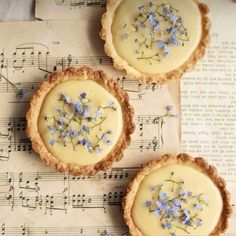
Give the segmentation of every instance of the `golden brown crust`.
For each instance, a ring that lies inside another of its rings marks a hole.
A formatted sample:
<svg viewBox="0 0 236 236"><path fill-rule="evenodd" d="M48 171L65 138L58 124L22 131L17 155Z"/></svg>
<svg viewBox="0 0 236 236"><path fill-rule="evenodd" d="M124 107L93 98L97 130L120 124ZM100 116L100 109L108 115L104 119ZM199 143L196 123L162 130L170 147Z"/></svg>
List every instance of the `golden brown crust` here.
<svg viewBox="0 0 236 236"><path fill-rule="evenodd" d="M140 82L145 83L156 82L162 84L166 83L170 80L175 79L180 79L185 72L192 70L195 66L198 60L202 58L205 54L206 48L210 41L210 32L211 24L210 20L207 15L209 13L209 9L207 5L200 3L196 1L199 6L200 11L202 16L202 36L198 46L187 61L182 65L178 68L167 73L153 75L153 74L142 73L137 70L131 66L123 59L119 56L113 44L111 28L115 12L119 5L123 0L108 0L107 3L106 11L103 15L101 20L102 28L100 32L100 37L105 41L104 50L107 55L113 59L113 63L114 67L120 70L124 70L128 76L138 79Z"/></svg>
<svg viewBox="0 0 236 236"><path fill-rule="evenodd" d="M211 178L220 191L223 201L223 209L218 223L213 231L208 235L213 236L218 236L226 230L228 226L228 219L232 212L232 207L230 203L230 194L226 188L226 184L223 178L219 176L217 170L214 166L210 165L201 157L193 158L187 154L183 153L175 157L167 154L163 156L159 159L151 161L136 175L134 179L129 185L127 189L127 194L123 201L124 217L125 221L129 228L131 235L136 236L144 236L140 230L136 227L132 219L131 213L134 200L140 184L145 177L153 171L163 166L171 164L178 163L188 165L204 173Z"/></svg>
<svg viewBox="0 0 236 236"><path fill-rule="evenodd" d="M95 175L98 171L110 168L113 162L118 161L123 157L123 151L131 143L131 135L134 131L135 126L133 120L134 110L129 103L129 98L127 93L121 89L117 81L111 80L101 71L94 71L88 67L83 67L79 69L69 68L63 72L53 73L48 81L42 82L33 96L30 103L30 107L26 117L27 122L26 133L32 143L32 147L36 153L38 153L43 161L48 165L53 166L58 172L68 172L72 175ZM82 80L80 79L86 80L88 79L97 82L117 98L121 106L124 120L122 133L118 141L110 153L99 162L92 165L80 166L72 163L68 164L62 162L52 155L47 149L38 131L38 119L43 102L45 97L53 87L62 82L69 80Z"/></svg>

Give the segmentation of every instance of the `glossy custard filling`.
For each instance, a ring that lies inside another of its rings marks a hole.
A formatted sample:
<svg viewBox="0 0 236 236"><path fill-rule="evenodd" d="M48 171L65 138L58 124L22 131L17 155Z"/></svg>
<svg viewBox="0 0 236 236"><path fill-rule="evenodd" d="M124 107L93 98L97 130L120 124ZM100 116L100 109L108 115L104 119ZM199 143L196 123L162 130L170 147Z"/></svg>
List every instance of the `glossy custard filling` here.
<svg viewBox="0 0 236 236"><path fill-rule="evenodd" d="M114 147L119 139L123 127L122 112L120 104L116 98L99 84L90 80L70 80L56 85L47 95L43 103L38 121L39 133L48 150L57 158L64 163L74 163L80 165L87 165L96 163L103 159Z"/></svg>
<svg viewBox="0 0 236 236"><path fill-rule="evenodd" d="M149 74L157 74L169 72L179 67L187 61L197 47L201 39L202 31L201 13L197 3L193 0L123 0L119 6L115 13L112 29L113 40L114 46L119 56L129 63L128 64L133 67L138 71Z"/></svg>
<svg viewBox="0 0 236 236"><path fill-rule="evenodd" d="M208 176L201 172L188 166L177 164L171 164L155 170L146 176L139 186L132 209L132 216L135 226L146 236L154 236L159 235L164 236L177 235L175 236L194 235L209 235L214 229L218 222L222 211L223 205L221 194L218 188Z"/></svg>

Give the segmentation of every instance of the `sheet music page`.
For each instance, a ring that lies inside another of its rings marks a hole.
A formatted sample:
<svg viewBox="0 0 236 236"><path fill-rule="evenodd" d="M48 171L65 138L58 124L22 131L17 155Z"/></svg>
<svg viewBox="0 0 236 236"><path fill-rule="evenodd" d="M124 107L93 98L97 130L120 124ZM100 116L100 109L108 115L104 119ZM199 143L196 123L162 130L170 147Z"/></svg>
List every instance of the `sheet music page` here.
<svg viewBox="0 0 236 236"><path fill-rule="evenodd" d="M102 14L105 10L106 0L36 0L35 17L39 19L45 20L58 19L75 19L90 20L99 21L100 18Z"/></svg>
<svg viewBox="0 0 236 236"><path fill-rule="evenodd" d="M220 173L226 180L228 188L231 192L232 196L232 203L236 205L236 109L236 28L232 26L236 25L236 19L235 15L236 9L236 3L232 1L212 0L204 0L210 7L210 17L212 21L212 39L206 55L193 72L187 74L181 82L181 106L182 114L181 123L182 129L181 136L182 150L200 156L206 157L208 161L217 166ZM228 235L235 235L236 231L236 212L235 206L233 214L229 227Z"/></svg>
<svg viewBox="0 0 236 236"><path fill-rule="evenodd" d="M98 38L99 22L73 20L69 21L49 21L6 23L0 23L0 73L1 77L0 86L0 105L1 109L0 122L0 235L24 235L30 236L39 235L68 235L113 236L128 235L122 217L121 201L128 183L143 164L156 157L167 152L177 154L180 150L180 120L178 116L179 112L179 82L175 81L164 86L160 86L154 83L147 85L142 85L135 80L126 79L123 74L113 69L110 58L106 57L103 52L103 42ZM40 81L47 79L51 72L63 70L69 66L79 67L85 65L102 69L111 77L119 80L122 87L129 93L131 102L135 109L135 116L136 130L131 144L125 153L123 160L115 164L112 169L92 177L75 177L57 173L50 167L45 166L31 148L30 142L25 135L25 113L28 108L30 98L37 87ZM14 86L28 90L23 99L16 98ZM165 116L167 104L173 106L171 113L176 117ZM15 85L10 84L7 80Z"/></svg>

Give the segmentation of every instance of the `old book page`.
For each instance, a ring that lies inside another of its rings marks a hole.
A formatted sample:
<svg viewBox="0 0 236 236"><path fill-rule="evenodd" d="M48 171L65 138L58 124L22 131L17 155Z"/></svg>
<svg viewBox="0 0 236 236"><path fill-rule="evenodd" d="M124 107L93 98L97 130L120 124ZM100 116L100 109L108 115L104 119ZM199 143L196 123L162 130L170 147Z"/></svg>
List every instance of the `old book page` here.
<svg viewBox="0 0 236 236"><path fill-rule="evenodd" d="M217 166L220 173L225 179L229 190L231 191L233 204L235 205L236 201L236 106L236 27L229 27L236 24L236 19L235 15L236 9L236 3L232 1L210 0L204 1L210 5L210 17L212 20L212 39L205 58L201 61L193 72L187 74L181 82L181 111L182 115L181 120L181 137L182 151L191 153L195 155L206 157L208 161ZM235 235L236 231L236 212L234 206L234 212L229 226L228 235Z"/></svg>
<svg viewBox="0 0 236 236"><path fill-rule="evenodd" d="M77 19L88 20L99 21L101 15L105 10L106 0L37 0L36 2L35 17L39 19L45 20L58 19Z"/></svg>
<svg viewBox="0 0 236 236"><path fill-rule="evenodd" d="M0 235L24 235L30 236L39 235L67 235L114 236L127 235L127 231L122 218L121 201L128 183L143 164L156 157L166 152L176 154L180 151L179 89L179 84L176 80L166 86L160 86L154 83L147 85L143 85L136 81L128 79L121 73L113 69L110 58L106 57L103 52L103 43L98 37L99 26L98 22L72 20L70 21L42 21L34 22L0 23L0 43L1 47L0 56L0 104L1 108L0 125ZM109 171L100 173L93 177L73 177L66 174L58 174L51 168L45 166L33 152L29 141L25 135L25 113L28 109L29 99L41 80L45 80L54 70L63 70L70 66L80 67L84 65L102 69L111 77L119 80L122 87L129 93L131 102L135 109L135 116L136 130L131 144L125 153L123 160L118 163ZM16 98L15 94L16 90L15 86L25 89L27 92L24 98ZM173 105L172 117L167 114L166 105Z"/></svg>

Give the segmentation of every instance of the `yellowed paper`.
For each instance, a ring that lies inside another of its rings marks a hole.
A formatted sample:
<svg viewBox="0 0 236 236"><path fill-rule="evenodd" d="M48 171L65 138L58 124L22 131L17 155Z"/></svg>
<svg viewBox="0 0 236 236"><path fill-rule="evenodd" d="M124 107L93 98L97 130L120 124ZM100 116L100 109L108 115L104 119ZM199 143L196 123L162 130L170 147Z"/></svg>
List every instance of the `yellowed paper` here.
<svg viewBox="0 0 236 236"><path fill-rule="evenodd" d="M200 62L197 67L192 73L188 73L181 82L182 133L182 150L196 155L206 157L209 162L214 164L218 169L221 175L225 178L228 188L231 192L232 196L232 202L235 206L236 200L236 107L236 27L230 27L236 24L235 12L236 10L236 5L233 1L209 0L204 1L210 6L210 17L212 21L212 37L211 44L203 61ZM236 229L236 211L234 206L234 212L229 225L228 235L235 235Z"/></svg>
<svg viewBox="0 0 236 236"><path fill-rule="evenodd" d="M99 21L102 14L105 10L106 0L37 0L36 3L35 13L35 17L43 20L60 19L73 19L88 20Z"/></svg>
<svg viewBox="0 0 236 236"><path fill-rule="evenodd" d="M179 117L165 117L167 104L173 106L172 115L179 115L179 82L174 81L166 86L158 86L157 84L143 85L134 80L126 79L123 74L113 69L110 59L103 54L103 43L98 37L99 23L86 21L72 20L70 21L49 21L14 23L0 23L0 43L1 47L0 58L0 75L2 75L0 85L0 105L1 109L0 122L0 218L0 234L5 235L94 235L105 235L114 236L127 235L127 231L122 218L121 201L128 183L141 166L150 160L167 152L174 154L180 152ZM118 163L109 171L100 173L94 177L76 177L55 173L53 169L44 165L40 160L37 155L32 152L30 143L25 135L25 116L30 98L40 81L47 79L48 75L55 70L63 70L69 66L78 66L86 65L102 69L111 77L119 79L122 87L129 93L131 102L135 109L135 116L136 130L131 144L125 153L123 160ZM17 86L27 90L25 97L21 99L15 97L15 89L11 84L7 83L6 78Z"/></svg>

